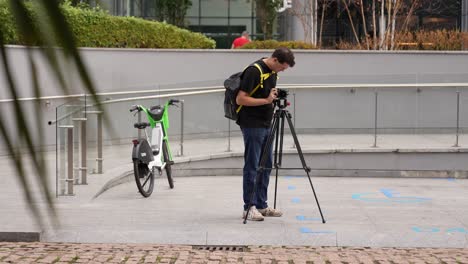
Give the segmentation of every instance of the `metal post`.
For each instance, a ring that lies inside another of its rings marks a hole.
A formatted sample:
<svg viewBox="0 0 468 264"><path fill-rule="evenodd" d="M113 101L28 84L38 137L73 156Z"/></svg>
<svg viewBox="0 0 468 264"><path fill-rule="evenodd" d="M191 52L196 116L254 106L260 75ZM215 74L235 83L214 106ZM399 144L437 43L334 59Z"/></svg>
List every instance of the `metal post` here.
<svg viewBox="0 0 468 264"><path fill-rule="evenodd" d="M184 154L183 150L184 136L184 100L180 100L181 104L181 123L180 128L181 126L180 145L180 156L183 156Z"/></svg>
<svg viewBox="0 0 468 264"><path fill-rule="evenodd" d="M77 166L75 169L77 171L75 179L75 184L87 184L87 150L86 128L86 124L87 118L73 118L72 121L81 123L77 126L79 129L79 135L80 133L79 142L79 150L81 161ZM81 177L81 181L80 183L80 179Z"/></svg>
<svg viewBox="0 0 468 264"><path fill-rule="evenodd" d="M81 184L86 185L87 185L87 143L86 124L86 120L82 122L81 123L81 169L80 167L81 173Z"/></svg>
<svg viewBox="0 0 468 264"><path fill-rule="evenodd" d="M231 122L228 118L227 122L228 120L228 145L227 152L231 152Z"/></svg>
<svg viewBox="0 0 468 264"><path fill-rule="evenodd" d="M373 147L377 147L377 131L378 111L378 92L379 91L375 90L375 104L374 121L374 142Z"/></svg>
<svg viewBox="0 0 468 264"><path fill-rule="evenodd" d="M59 153L57 152L57 177L56 178L57 182L56 184L60 191L61 192L57 191L57 196L62 196L73 195L74 168L74 157L73 152L74 148L73 137L73 133L74 125L61 125L57 127L57 131L62 135L62 131L66 131L63 137L64 150L67 152L65 153L60 152L60 156L64 155L66 156L66 160L63 165L63 168L65 168L65 172L64 175L59 175L60 171L58 166L61 166L58 161ZM57 151L59 150L60 149L57 145ZM62 136L59 137L62 139Z"/></svg>
<svg viewBox="0 0 468 264"><path fill-rule="evenodd" d="M103 172L103 139L102 132L103 134L102 123L102 114L98 114L97 117L97 159L96 157L97 165L97 172L98 174L102 174Z"/></svg>
<svg viewBox="0 0 468 264"><path fill-rule="evenodd" d="M456 141L454 146L452 147L459 147L459 136L460 118L460 92L457 88L457 102L456 119Z"/></svg>
<svg viewBox="0 0 468 264"><path fill-rule="evenodd" d="M73 195L73 184L74 178L73 171L74 173L73 166L73 126L67 128L67 166L67 176L68 176L66 180L67 184L68 195Z"/></svg>
<svg viewBox="0 0 468 264"><path fill-rule="evenodd" d="M295 123L296 119L296 94L294 91L293 96L293 124L295 128L296 126L296 121ZM295 142L293 142L293 146L291 147L296 148Z"/></svg>
<svg viewBox="0 0 468 264"><path fill-rule="evenodd" d="M102 159L103 154L102 145L102 111L86 111L87 115L91 114L95 114L97 119L97 148L96 167L96 171L93 170L93 173L102 174L103 172L102 164L103 158Z"/></svg>
<svg viewBox="0 0 468 264"><path fill-rule="evenodd" d="M137 129L138 132L137 137L138 139L142 138L142 133L141 129ZM138 111L138 123L141 123L141 113L142 112Z"/></svg>
<svg viewBox="0 0 468 264"><path fill-rule="evenodd" d="M55 124L56 134L56 158L55 156L56 160L56 197L58 197L59 189L59 147L60 141L59 134L58 123ZM56 115L56 120L58 120L58 108L55 109Z"/></svg>

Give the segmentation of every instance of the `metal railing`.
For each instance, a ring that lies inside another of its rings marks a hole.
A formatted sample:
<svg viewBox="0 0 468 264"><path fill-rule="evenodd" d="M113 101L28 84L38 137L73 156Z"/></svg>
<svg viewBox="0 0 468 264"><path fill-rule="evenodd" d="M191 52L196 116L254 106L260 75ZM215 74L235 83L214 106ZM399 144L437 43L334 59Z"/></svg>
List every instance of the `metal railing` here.
<svg viewBox="0 0 468 264"><path fill-rule="evenodd" d="M66 177L62 177L63 181L67 182L67 191L59 195L73 195L73 183L77 183L86 184L88 167L86 162L86 124L89 118L74 118L75 123L79 125L81 131L79 141L81 162L78 167L73 167L73 160L75 156L69 151L73 151L73 139L76 138L73 134L73 129L74 125L58 125L60 121L70 117L77 113L84 111L85 115L89 114L97 116L97 157L96 159L98 166L96 173L103 173L102 163L103 161L103 139L102 112L98 111L87 111L96 104L85 104L83 108L75 109L63 115L58 116L56 120L49 121L49 125L57 125L57 129L65 129L67 132L67 146L68 150L67 159L68 168ZM418 84L407 83L403 84L327 84L323 85L309 84L288 84L278 85L278 88L289 89L294 91L308 89L324 89L337 88L350 89L351 94L360 88L373 88L373 111L373 137L374 139L372 147L378 147L379 113L379 89L386 88L419 88L441 88L453 87L457 88L456 93L456 107L455 142L451 147L459 147L460 124L461 116L460 108L461 92L460 88L464 88L468 87L468 83L432 83ZM161 90L149 90L99 93L98 96L117 96L132 94L158 93L165 92L165 94L152 95L148 96L136 96L116 99L112 99L100 102L103 105L107 105L138 100L156 99L185 96L191 96L205 94L220 93L224 92L224 88L220 86L201 87L177 88ZM182 100L180 120L180 156L184 156L184 138L185 114L184 101ZM88 95L71 95L67 96L60 96L36 98L24 98L20 101L63 99L74 99L82 97L86 98ZM232 151L231 146L232 133L231 121L227 119L227 147L226 151ZM294 124L296 123L295 116L296 110L296 93L294 92L292 99L293 106L292 113L294 117ZM70 170L81 171L81 181L74 177ZM10 102L9 98L0 102Z"/></svg>

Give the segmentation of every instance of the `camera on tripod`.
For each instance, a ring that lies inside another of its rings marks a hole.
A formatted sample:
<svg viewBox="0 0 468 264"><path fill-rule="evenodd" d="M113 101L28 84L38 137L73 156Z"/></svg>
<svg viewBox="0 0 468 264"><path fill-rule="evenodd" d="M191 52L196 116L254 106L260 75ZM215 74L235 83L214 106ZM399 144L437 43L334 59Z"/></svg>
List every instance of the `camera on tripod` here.
<svg viewBox="0 0 468 264"><path fill-rule="evenodd" d="M289 93L289 91L284 89L277 88L277 99L286 99Z"/></svg>
<svg viewBox="0 0 468 264"><path fill-rule="evenodd" d="M286 108L289 104L287 97L290 91L283 89L276 88L277 95L274 104L275 109L274 112L270 130L267 141L262 148L260 157L261 157L257 171L257 176L250 194L250 201L254 200L255 191L257 190L257 183L260 183L265 169L276 169L274 208L276 208L276 202L277 186L279 169L303 169L306 173L319 210L322 221L322 224L326 222L323 216L317 196L310 177L311 168L307 166L305 159L296 134L292 120L291 121L292 116ZM299 168L286 168L282 167L283 142L285 122L289 127L289 129L294 140L295 147L299 155L300 160L303 166ZM253 204L249 202L247 211L244 216L244 224L246 224L249 213ZM267 164L267 159L272 151L273 151L272 163L269 167L265 167ZM275 147L274 152L272 149L273 142L276 137Z"/></svg>

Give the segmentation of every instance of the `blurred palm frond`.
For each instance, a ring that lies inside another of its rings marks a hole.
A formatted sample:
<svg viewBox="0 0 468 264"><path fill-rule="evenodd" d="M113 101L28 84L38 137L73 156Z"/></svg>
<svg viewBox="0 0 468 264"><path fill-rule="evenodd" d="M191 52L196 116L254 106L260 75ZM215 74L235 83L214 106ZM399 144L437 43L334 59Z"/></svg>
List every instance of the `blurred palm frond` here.
<svg viewBox="0 0 468 264"><path fill-rule="evenodd" d="M38 57L32 53L38 50L44 60L50 68L50 73L56 80L65 94L69 94L69 89L65 80L66 67L61 67L60 62L66 61L74 66L83 85L86 93L91 94L95 102L99 102L96 95L96 90L75 43L75 39L70 27L60 8L59 1L53 0L38 0L31 2L20 0L7 0L15 22L18 35L28 44L39 46L39 48L27 48L27 59L30 70L31 88L35 98L40 98L43 93L38 78ZM14 115L14 129L17 133L10 132L7 121L0 116L0 134L15 167L17 177L23 189L25 198L39 225L44 225L40 210L36 202L32 184L29 180L32 176L39 184L40 193L47 202L47 211L52 217L52 221L56 223L57 219L52 197L49 187L45 161L42 154L34 150L43 139L43 118L41 113L39 100L35 100L35 117L39 127L32 129L22 109L19 94L24 87L19 87L15 79L14 70L14 62L9 59L8 49L3 36L6 30L0 23L0 58L2 73L5 77L7 90L13 100L11 104ZM15 143L19 140L28 152L28 156L22 155ZM28 11L27 4L32 5L38 12L34 16ZM34 171L34 175L27 176L28 171ZM31 162L26 161L31 158Z"/></svg>

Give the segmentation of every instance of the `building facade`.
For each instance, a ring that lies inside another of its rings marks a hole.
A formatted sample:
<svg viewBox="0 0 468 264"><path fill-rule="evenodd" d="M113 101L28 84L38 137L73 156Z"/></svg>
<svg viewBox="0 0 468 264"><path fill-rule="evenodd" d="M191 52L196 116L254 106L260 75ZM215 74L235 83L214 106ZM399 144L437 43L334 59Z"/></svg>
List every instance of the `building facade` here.
<svg viewBox="0 0 468 264"><path fill-rule="evenodd" d="M353 29L361 38L365 33L372 34L374 30L379 30L379 21L373 23L371 7L373 0L361 0L365 7L364 12L365 22L363 22L359 1L323 0L284 0L278 9L276 22L273 26L273 38L280 40L302 40L314 43L320 41L326 46L332 47L338 41L355 41ZM244 29L250 32L252 39L264 39L264 33L261 29L261 24L258 14L257 0L184 0L191 3L185 15L183 26L193 31L200 32L216 40L217 48L229 48L233 39L239 36ZM397 25L403 24L411 30L458 29L468 32L468 0L419 0L420 5L412 7L411 4L416 1L403 0L403 5L397 18ZM89 4L94 5L98 3L105 9L109 10L110 14L122 16L134 16L154 20L162 20L158 14L158 0L94 0ZM350 5L344 5L345 1Z"/></svg>

